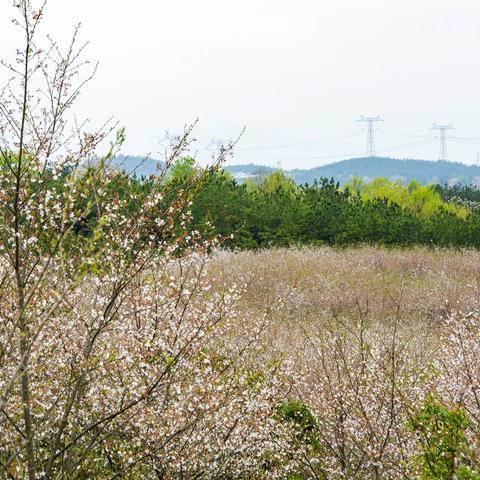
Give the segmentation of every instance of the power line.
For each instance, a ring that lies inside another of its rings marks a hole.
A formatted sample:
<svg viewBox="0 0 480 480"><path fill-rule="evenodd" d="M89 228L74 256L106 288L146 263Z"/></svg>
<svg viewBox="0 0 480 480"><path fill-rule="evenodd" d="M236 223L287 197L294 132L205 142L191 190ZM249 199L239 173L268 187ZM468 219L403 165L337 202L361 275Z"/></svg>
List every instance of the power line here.
<svg viewBox="0 0 480 480"><path fill-rule="evenodd" d="M449 140L454 142L469 145L480 145L480 140L465 140L454 137L450 137Z"/></svg>
<svg viewBox="0 0 480 480"><path fill-rule="evenodd" d="M439 160L448 160L447 140L459 143L474 145L480 145L480 137L458 137L452 135L455 129L452 124L435 125L430 129L440 132L435 135L423 135L412 133L387 130L379 130L378 134L423 139L418 142L404 144L393 147L388 147L377 152L375 142L375 123L385 121L378 116L374 117L367 117L361 116L358 122L363 122L367 124L367 147L366 152L367 156L375 156L379 153L383 153L430 144L439 139ZM305 147L320 144L338 142L359 136L365 129L330 136L289 143L251 147L237 148L234 150L249 158L269 158L269 156L248 155L248 152L255 152L298 147ZM362 154L358 152L344 154L300 156L302 155L277 157L275 154L275 158L288 160L342 158L357 156L358 158ZM225 140L221 139L212 139L204 150L211 152L216 151L225 144Z"/></svg>
<svg viewBox="0 0 480 480"><path fill-rule="evenodd" d="M328 155L302 156L280 156L282 157L275 156L275 159L282 160L313 160L318 159L339 158L343 158L347 157L353 158L358 157L362 155L358 150L357 152L340 154ZM430 139L411 143L403 144L395 146L380 150L378 153L387 153L393 151L401 150L411 148L418 146L433 144L437 139ZM253 156L245 155L245 157L252 160L259 159L259 160L263 159L272 158L269 156L261 156L255 155Z"/></svg>
<svg viewBox="0 0 480 480"><path fill-rule="evenodd" d="M452 139L461 140L471 140L480 141L480 137L451 137Z"/></svg>
<svg viewBox="0 0 480 480"><path fill-rule="evenodd" d="M381 122L385 121L378 116L374 117L365 117L362 115L358 121L367 123L367 146L366 153L367 157L376 155L375 148L374 127L374 123Z"/></svg>
<svg viewBox="0 0 480 480"><path fill-rule="evenodd" d="M412 133L403 132L399 132L388 130L381 129L378 133L382 135L403 136L403 137L416 138L420 138L429 139L436 138L436 136L432 135L423 135Z"/></svg>
<svg viewBox="0 0 480 480"><path fill-rule="evenodd" d="M448 159L447 146L447 142L448 132L455 129L452 124L444 125L440 125L434 124L434 126L430 129L439 131L439 137L440 142L439 151L439 160L447 161Z"/></svg>
<svg viewBox="0 0 480 480"><path fill-rule="evenodd" d="M435 143L435 139L431 139L431 136L430 139L401 145L394 147L390 147L386 149L380 150L379 154L380 153L386 153L386 152L399 150L411 148L413 147L427 145Z"/></svg>
<svg viewBox="0 0 480 480"><path fill-rule="evenodd" d="M450 137L450 140L459 143L471 145L479 145L480 143L480 138L476 137Z"/></svg>
<svg viewBox="0 0 480 480"><path fill-rule="evenodd" d="M361 135L363 130L357 130L337 135L288 143L272 145L256 146L240 148L236 148L235 151L242 152L282 149L296 147L304 147L318 144L329 143L337 141L347 140ZM367 156L373 156L376 154L375 141L374 137L375 133L374 124L379 121L384 121L378 117L362 117L358 121L366 122L368 126L367 131ZM412 133L387 130L377 130L377 134L411 138L417 138L427 140L436 139L440 138L443 145L442 135L424 135ZM445 144L447 139L455 142L476 145L480 143L480 137L459 137L449 136L445 132ZM227 141L223 139L212 139L208 145L202 150L211 151L218 150L221 145L225 145ZM454 128L450 125L436 125L431 129L440 130L442 133L442 128L449 130ZM440 154L440 158L444 158L442 146ZM387 151L392 150L388 147Z"/></svg>
<svg viewBox="0 0 480 480"><path fill-rule="evenodd" d="M333 136L314 139L285 144L272 145L266 146L253 147L239 148L235 151L252 151L261 150L280 149L298 146L304 146L321 143L326 143L338 140L348 139L359 135L363 132L356 130L358 131L349 132L342 134Z"/></svg>

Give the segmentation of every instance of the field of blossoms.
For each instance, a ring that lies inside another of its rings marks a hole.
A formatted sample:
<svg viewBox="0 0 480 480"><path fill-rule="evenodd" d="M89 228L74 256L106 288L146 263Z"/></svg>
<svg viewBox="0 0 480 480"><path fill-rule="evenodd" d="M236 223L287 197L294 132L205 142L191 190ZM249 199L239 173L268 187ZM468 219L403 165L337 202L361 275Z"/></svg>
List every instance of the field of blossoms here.
<svg viewBox="0 0 480 480"><path fill-rule="evenodd" d="M239 300L242 326L251 322L252 329L263 313L268 320L262 355L282 359L290 390L283 405L284 418L298 429L291 439L294 478L357 479L428 479L479 478L480 390L480 313L478 309L480 290L480 253L476 251L458 251L438 249L389 249L374 247L359 248L277 249L255 253L218 252L214 257L215 277L223 284L242 286L242 295Z"/></svg>
<svg viewBox="0 0 480 480"><path fill-rule="evenodd" d="M81 59L85 45L78 41L78 27L65 49L47 35L37 40L45 4L23 0L13 1L14 23L23 39L12 62L3 64L13 76L0 92L0 479L19 480L155 479L160 480L375 480L386 479L455 480L480 479L480 255L479 251L414 248L405 250L376 247L273 249L254 252L228 252L219 234L203 235L191 225L195 202L231 152L234 142L220 148L210 167L193 171L181 168L191 148L193 125L171 139L163 166L153 178L139 180L114 165L126 133L107 125L94 132L68 113L96 69ZM108 138L111 143L104 156L97 153Z"/></svg>

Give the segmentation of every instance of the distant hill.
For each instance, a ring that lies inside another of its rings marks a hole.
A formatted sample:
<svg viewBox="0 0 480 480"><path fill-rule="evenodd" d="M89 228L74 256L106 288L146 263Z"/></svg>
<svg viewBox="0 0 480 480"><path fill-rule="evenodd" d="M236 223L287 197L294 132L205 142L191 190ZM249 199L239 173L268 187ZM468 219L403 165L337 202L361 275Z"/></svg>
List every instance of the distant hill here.
<svg viewBox="0 0 480 480"><path fill-rule="evenodd" d="M406 182L414 179L424 184L433 183L445 184L480 185L480 166L446 161L432 161L409 159L396 159L385 157L367 157L345 160L310 169L301 169L283 170L285 174L289 176L298 184L310 183L322 177L333 178L342 184L347 183L352 176L358 176L368 181L376 177L385 177ZM114 163L129 173L135 172L137 177L148 176L156 173L163 163L159 160L141 157L119 155L114 159ZM253 164L240 165L226 166L225 169L229 172L240 182L250 178L255 178L278 170L272 167Z"/></svg>
<svg viewBox="0 0 480 480"><path fill-rule="evenodd" d="M134 173L138 178L142 177L148 177L157 173L164 164L162 161L155 159L136 156L126 156L119 154L113 160L113 165L120 168L133 176Z"/></svg>
<svg viewBox="0 0 480 480"><path fill-rule="evenodd" d="M476 165L466 165L461 163L445 161L432 161L408 159L403 160L384 157L368 157L364 158L356 158L337 162L311 169L302 169L284 170L297 184L310 183L322 177L333 178L342 184L348 182L353 175L369 180L378 177L386 177L404 182L414 179L421 183L458 184L468 185L473 184L480 185L480 167ZM244 165L227 166L226 170L240 181L274 171L274 168L257 165L248 164Z"/></svg>

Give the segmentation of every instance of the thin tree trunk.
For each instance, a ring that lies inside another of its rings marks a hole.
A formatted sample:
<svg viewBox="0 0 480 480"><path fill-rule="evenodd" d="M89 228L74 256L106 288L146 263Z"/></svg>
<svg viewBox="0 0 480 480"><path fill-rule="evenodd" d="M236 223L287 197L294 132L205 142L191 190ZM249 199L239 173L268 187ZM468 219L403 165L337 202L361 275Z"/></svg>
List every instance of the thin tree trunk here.
<svg viewBox="0 0 480 480"><path fill-rule="evenodd" d="M30 33L28 27L28 21L26 21L26 41L24 75L24 85L21 124L19 140L19 148L15 190L14 207L15 249L15 269L17 288L18 323L20 336L19 346L21 363L21 393L25 431L26 445L26 452L29 480L35 480L35 466L34 445L32 421L30 402L30 393L28 367L29 347L29 333L27 323L25 316L25 288L22 269L21 248L21 243L19 226L20 220L20 200L22 169L22 161L24 154L24 143L25 125L27 113L29 68L30 49L31 51L30 38ZM25 4L24 9L24 14L26 19L28 15Z"/></svg>

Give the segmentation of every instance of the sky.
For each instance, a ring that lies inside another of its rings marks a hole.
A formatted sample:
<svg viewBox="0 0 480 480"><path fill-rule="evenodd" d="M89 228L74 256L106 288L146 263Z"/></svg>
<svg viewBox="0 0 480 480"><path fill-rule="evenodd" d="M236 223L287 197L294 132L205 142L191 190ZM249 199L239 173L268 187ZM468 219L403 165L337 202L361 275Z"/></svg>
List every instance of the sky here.
<svg viewBox="0 0 480 480"><path fill-rule="evenodd" d="M125 154L158 156L167 141L165 133L175 134L196 120L194 152L201 162L206 162L220 143L236 138L244 130L229 164L254 163L289 168L310 168L346 158L366 155L366 126L357 120L362 116L381 116L385 121L376 125L375 140L378 155L435 160L439 158L439 142L432 124L454 124L448 144L449 160L475 164L480 152L480 0L138 0L48 0L42 32L66 43L76 23L82 22L81 39L90 42L84 55L99 66L96 76L85 88L74 110L79 117L91 119L91 126L99 125L110 117L126 128ZM14 12L11 0L0 0L0 56L9 57L19 45L10 20Z"/></svg>

